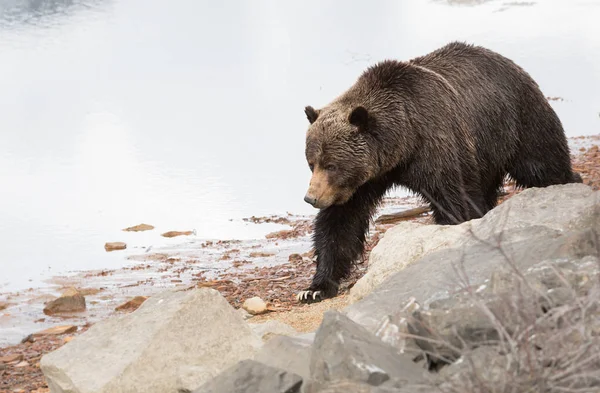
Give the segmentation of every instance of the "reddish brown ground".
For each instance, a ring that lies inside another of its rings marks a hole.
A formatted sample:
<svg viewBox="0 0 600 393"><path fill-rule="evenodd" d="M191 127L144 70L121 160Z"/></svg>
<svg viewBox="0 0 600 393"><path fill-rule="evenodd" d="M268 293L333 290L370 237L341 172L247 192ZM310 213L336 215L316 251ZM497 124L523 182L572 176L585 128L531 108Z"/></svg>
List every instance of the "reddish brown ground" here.
<svg viewBox="0 0 600 393"><path fill-rule="evenodd" d="M345 283L340 298L314 305L299 305L294 298L294 293L307 287L315 268L311 253L289 255L289 263L279 266L250 269L225 274L217 280L207 280L201 274L197 276L197 286L214 288L222 293L234 307L238 308L246 298L259 295L270 304L271 315L286 322L286 317L293 311L300 315L312 308L319 310L324 307L335 308L344 306L344 294L365 273L368 253L387 229L393 225L378 225L372 234L364 257L356 267L355 271ZM0 349L0 358L15 354L20 355L18 360L7 364L0 362L0 393L19 392L48 392L47 385L39 367L39 361L41 356L62 346L69 337L61 336L49 336L29 340L20 344ZM600 149L595 145L590 148L582 148L573 159L574 169L581 174L584 182L596 190L600 189ZM260 218L252 217L249 221L260 223L265 222L285 223L291 225L292 229L271 234L270 238L286 238L302 236L310 232L310 225L305 221L291 222L286 217L276 217ZM503 197L502 201L518 192L511 184L507 184L507 195ZM74 335L80 334L90 326L83 326ZM413 220L424 222L429 217L420 217ZM317 317L309 326L317 326L319 321ZM269 316L254 317L259 320L263 320ZM289 322L294 326L294 317ZM226 251L222 258L228 258ZM236 261L241 265L246 261Z"/></svg>

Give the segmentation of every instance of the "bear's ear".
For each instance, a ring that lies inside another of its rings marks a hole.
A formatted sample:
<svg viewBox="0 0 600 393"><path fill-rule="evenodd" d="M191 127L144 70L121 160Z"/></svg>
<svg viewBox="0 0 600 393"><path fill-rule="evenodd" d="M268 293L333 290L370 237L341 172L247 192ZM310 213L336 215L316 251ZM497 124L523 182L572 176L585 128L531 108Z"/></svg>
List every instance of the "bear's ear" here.
<svg viewBox="0 0 600 393"><path fill-rule="evenodd" d="M305 113L310 124L313 124L317 119L320 113L311 106L306 106L305 109Z"/></svg>
<svg viewBox="0 0 600 393"><path fill-rule="evenodd" d="M365 129L368 123L369 119L369 114L366 108L362 106L357 106L359 107L354 108L351 113L349 117L349 122L353 125L359 127L360 130Z"/></svg>

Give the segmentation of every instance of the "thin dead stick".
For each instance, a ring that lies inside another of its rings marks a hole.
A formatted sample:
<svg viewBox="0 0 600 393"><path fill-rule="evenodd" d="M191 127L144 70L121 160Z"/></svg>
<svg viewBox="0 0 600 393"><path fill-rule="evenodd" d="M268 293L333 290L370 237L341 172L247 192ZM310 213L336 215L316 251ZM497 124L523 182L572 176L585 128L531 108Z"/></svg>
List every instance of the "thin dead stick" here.
<svg viewBox="0 0 600 393"><path fill-rule="evenodd" d="M402 221L417 217L421 215L430 211L429 207L422 206L424 207L419 207L391 214L382 215L375 220L375 224L391 224Z"/></svg>

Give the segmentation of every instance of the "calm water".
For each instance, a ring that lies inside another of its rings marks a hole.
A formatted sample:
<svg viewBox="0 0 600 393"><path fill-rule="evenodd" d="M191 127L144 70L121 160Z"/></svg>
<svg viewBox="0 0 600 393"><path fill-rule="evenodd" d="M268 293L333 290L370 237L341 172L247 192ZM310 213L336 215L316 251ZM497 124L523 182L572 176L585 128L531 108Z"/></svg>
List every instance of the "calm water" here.
<svg viewBox="0 0 600 393"><path fill-rule="evenodd" d="M211 1L183 0L164 2L149 0L0 0L0 292L38 285L44 277L73 270L116 267L124 264L123 253L104 253L103 242L125 240L132 248L164 243L158 232L194 229L201 238L253 238L267 229L238 222L243 216L290 212L305 214L315 213L303 200L310 173L304 160L305 105L321 106L348 87L366 66L387 57L406 59L426 53L454 39L485 45L514 59L532 74L547 95L564 97L565 101L553 102L570 136L600 133L600 1L546 0L533 2L393 0L372 2L344 1ZM119 229L142 222L157 225L157 232L127 235Z"/></svg>

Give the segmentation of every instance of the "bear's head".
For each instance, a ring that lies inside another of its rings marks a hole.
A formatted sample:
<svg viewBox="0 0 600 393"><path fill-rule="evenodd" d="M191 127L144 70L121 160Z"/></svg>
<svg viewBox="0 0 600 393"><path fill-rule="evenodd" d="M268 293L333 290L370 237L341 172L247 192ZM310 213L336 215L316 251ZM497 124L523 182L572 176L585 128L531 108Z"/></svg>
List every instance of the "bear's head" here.
<svg viewBox="0 0 600 393"><path fill-rule="evenodd" d="M308 203L319 209L323 209L333 205L340 205L346 203L360 186L367 182L372 177L378 166L369 142L369 129L374 121L365 106L330 105L318 111L309 105L305 109L305 113L310 124L306 137L305 153L309 167L312 172L309 188L304 199Z"/></svg>

